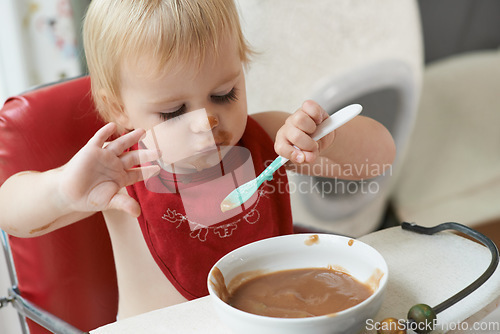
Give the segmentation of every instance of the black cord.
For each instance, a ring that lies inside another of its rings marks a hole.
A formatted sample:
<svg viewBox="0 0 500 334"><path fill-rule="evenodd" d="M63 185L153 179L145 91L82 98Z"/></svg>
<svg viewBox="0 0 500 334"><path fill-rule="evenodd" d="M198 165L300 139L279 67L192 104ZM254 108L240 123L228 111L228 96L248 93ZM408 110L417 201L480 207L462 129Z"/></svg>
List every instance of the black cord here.
<svg viewBox="0 0 500 334"><path fill-rule="evenodd" d="M453 222L444 223L430 228L421 226L411 223L403 222L401 226L404 230L415 232L420 234L431 235L446 230L454 230L463 233L480 242L490 250L492 257L490 264L486 270L481 276L468 286L459 292L443 302L432 308L436 314L437 314L448 308L464 298L483 284L490 278L497 268L499 261L499 252L497 247L491 239L467 226Z"/></svg>

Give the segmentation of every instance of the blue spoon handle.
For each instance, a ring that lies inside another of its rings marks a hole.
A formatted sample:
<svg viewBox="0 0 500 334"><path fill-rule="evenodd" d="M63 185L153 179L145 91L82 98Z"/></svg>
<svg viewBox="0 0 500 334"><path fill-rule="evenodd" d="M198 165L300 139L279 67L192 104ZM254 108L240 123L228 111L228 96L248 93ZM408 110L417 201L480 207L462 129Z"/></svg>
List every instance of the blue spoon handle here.
<svg viewBox="0 0 500 334"><path fill-rule="evenodd" d="M289 160L289 159L285 158L281 156L278 156L258 177L257 176L256 180L259 187L265 180L269 180L269 182L272 178L273 173L277 170Z"/></svg>

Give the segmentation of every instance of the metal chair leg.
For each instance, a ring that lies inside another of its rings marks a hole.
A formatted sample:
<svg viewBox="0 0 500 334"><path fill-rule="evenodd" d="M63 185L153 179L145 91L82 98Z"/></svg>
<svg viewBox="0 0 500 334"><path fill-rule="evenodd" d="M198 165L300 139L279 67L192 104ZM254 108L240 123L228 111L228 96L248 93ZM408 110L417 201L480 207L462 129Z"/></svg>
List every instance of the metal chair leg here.
<svg viewBox="0 0 500 334"><path fill-rule="evenodd" d="M0 239L1 239L8 269L10 280L12 285L8 290L8 297L0 297L0 309L10 303L17 310L20 320L23 334L28 334L29 332L25 319L25 317L32 320L53 333L58 334L83 334L87 333L78 329L59 318L37 306L21 296L17 288L17 279L7 235L4 231L0 230Z"/></svg>

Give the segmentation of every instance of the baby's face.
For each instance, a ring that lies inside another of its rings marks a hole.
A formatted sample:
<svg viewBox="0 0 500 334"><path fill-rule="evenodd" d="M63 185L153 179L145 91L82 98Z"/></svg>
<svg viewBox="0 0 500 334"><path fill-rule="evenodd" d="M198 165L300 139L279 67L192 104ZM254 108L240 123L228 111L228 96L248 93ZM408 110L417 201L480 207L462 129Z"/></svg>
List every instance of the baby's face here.
<svg viewBox="0 0 500 334"><path fill-rule="evenodd" d="M200 68L194 61L185 66L173 66L172 70L158 76L151 76L147 56L132 66L124 66L121 75L121 96L126 117L122 125L129 129L142 128L149 130L144 142L150 147L157 146L161 149L163 162L180 168L200 170L212 166L220 161L221 153L216 151L222 146L233 146L240 140L246 127L247 111L244 72L235 42L229 39L221 42L218 57L208 54Z"/></svg>

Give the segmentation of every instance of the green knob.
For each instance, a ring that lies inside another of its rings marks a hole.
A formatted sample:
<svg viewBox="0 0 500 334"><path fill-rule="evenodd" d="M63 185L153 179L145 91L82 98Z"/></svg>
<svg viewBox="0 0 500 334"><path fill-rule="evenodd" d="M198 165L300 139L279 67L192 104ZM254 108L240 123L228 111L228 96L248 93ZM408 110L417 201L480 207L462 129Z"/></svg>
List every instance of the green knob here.
<svg viewBox="0 0 500 334"><path fill-rule="evenodd" d="M409 320L408 327L417 333L422 334L426 334L431 332L434 328L436 318L436 314L432 308L428 305L424 304L416 304L409 310L407 318Z"/></svg>

